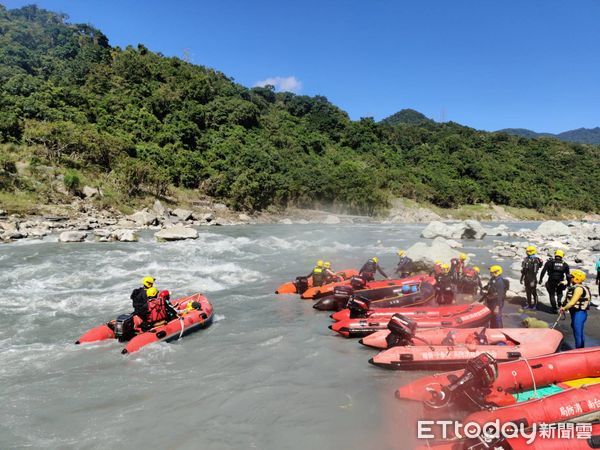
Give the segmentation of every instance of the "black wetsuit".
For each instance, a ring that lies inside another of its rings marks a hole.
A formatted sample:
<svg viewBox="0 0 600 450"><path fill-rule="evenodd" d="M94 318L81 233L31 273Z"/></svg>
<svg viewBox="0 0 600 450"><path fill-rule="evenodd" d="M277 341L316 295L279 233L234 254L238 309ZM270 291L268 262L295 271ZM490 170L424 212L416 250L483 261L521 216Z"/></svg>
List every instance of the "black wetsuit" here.
<svg viewBox="0 0 600 450"><path fill-rule="evenodd" d="M148 298L146 294L146 287L140 287L132 291L130 298L132 301L132 305L134 309L134 314L138 315L142 320L146 321L148 313Z"/></svg>
<svg viewBox="0 0 600 450"><path fill-rule="evenodd" d="M521 276L520 282L524 284L528 306L535 308L538 302L537 287L537 275L540 268L542 267L543 263L541 259L535 255L525 257L522 263Z"/></svg>
<svg viewBox="0 0 600 450"><path fill-rule="evenodd" d="M436 282L435 288L436 290L436 300L439 305L445 305L452 304L454 299L454 293L452 289L452 285L453 279L451 274L445 274L441 273L435 276Z"/></svg>
<svg viewBox="0 0 600 450"><path fill-rule="evenodd" d="M404 278L409 277L413 270L413 263L411 259L405 256L402 257L401 256L395 271L400 277L400 278Z"/></svg>
<svg viewBox="0 0 600 450"><path fill-rule="evenodd" d="M541 284L545 274L548 273L548 280L545 285L547 289L553 310L557 310L557 307L561 302L563 290L559 288L559 284L566 279L570 280L570 272L568 264L564 262L561 257L556 256L556 257L547 261L544 266L540 275L539 283Z"/></svg>
<svg viewBox="0 0 600 450"><path fill-rule="evenodd" d="M503 328L502 312L505 296L507 289L507 284L502 276L492 277L484 289L486 293L483 298L485 301L487 307L493 312L490 320L490 328Z"/></svg>
<svg viewBox="0 0 600 450"><path fill-rule="evenodd" d="M379 272L383 277L388 278L388 276L384 273L379 264L370 259L363 265L359 272L359 276L361 277L366 281L373 281L375 277L376 272Z"/></svg>

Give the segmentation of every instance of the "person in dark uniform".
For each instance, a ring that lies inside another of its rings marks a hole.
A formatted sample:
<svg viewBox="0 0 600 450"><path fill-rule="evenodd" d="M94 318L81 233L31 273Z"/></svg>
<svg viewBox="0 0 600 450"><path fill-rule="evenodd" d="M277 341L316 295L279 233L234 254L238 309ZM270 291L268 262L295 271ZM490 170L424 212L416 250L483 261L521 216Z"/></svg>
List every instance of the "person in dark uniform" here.
<svg viewBox="0 0 600 450"><path fill-rule="evenodd" d="M316 287L318 286L322 286L325 281L326 275L324 267L324 263L322 260L318 260L316 265L311 272L307 277L312 277L312 286Z"/></svg>
<svg viewBox="0 0 600 450"><path fill-rule="evenodd" d="M398 250L399 261L395 273L399 275L400 278L406 278L410 276L413 270L413 263L411 259L406 256L406 252L403 250Z"/></svg>
<svg viewBox="0 0 600 450"><path fill-rule="evenodd" d="M586 278L586 274L580 270L573 270L571 280L572 284L566 288L565 304L560 309L561 313L569 311L571 315L571 325L574 336L576 349L585 347L584 331L584 327L587 317L591 299L591 293L590 289L582 284ZM568 283L566 281L562 283Z"/></svg>
<svg viewBox="0 0 600 450"><path fill-rule="evenodd" d="M569 265L563 260L564 256L564 252L561 250L556 250L554 258L547 261L544 266L540 275L539 283L541 284L546 273L548 274L548 280L545 285L549 295L551 305L553 312L557 312L557 305L561 304L562 294L562 289L559 288L562 281L569 280L570 276Z"/></svg>
<svg viewBox="0 0 600 450"><path fill-rule="evenodd" d="M481 291L483 287L482 282L480 276L480 268L476 266L472 267L467 267L464 269L460 292L472 295L474 295Z"/></svg>
<svg viewBox="0 0 600 450"><path fill-rule="evenodd" d="M451 258L450 272L453 282L454 286L458 289L463 277L464 271L466 264L467 256L465 253L461 253L458 258Z"/></svg>
<svg viewBox="0 0 600 450"><path fill-rule="evenodd" d="M435 286L436 292L436 300L439 305L448 305L453 303L454 299L454 293L452 287L452 276L450 272L450 266L447 264L441 264L440 269L440 273L435 276L436 282Z"/></svg>
<svg viewBox="0 0 600 450"><path fill-rule="evenodd" d="M505 296L507 289L507 284L502 275L503 271L502 267L498 265L490 266L490 279L488 283L484 288L485 295L482 297L482 301L485 301L486 305L492 312L492 316L490 322L490 328L503 328L502 312L504 303Z"/></svg>
<svg viewBox="0 0 600 450"><path fill-rule="evenodd" d="M538 299L537 290L537 275L539 270L542 266L543 262L537 255L537 251L536 247L531 245L526 248L526 256L522 263L520 283L524 285L527 299L527 305L523 308L532 310L537 308Z"/></svg>
<svg viewBox="0 0 600 450"><path fill-rule="evenodd" d="M134 289L130 297L134 311L134 314L144 321L146 321L148 313L148 299L146 291L154 286L155 282L155 278L147 276L142 279L142 287Z"/></svg>
<svg viewBox="0 0 600 450"><path fill-rule="evenodd" d="M366 262L362 267L359 272L359 276L363 278L366 281L372 281L375 279L375 275L378 271L384 278L388 279L389 278L381 268L378 263L379 260L378 257L373 257Z"/></svg>

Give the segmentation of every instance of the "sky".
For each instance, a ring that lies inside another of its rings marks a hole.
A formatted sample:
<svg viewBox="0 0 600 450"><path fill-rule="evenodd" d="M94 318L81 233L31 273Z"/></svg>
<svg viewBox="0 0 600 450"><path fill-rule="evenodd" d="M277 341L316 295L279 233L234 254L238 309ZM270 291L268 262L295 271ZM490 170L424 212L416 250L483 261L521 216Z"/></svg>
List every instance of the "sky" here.
<svg viewBox="0 0 600 450"><path fill-rule="evenodd" d="M266 83L303 95L322 95L349 113L351 118L372 117L379 120L403 108L415 109L438 121L453 121L479 129L526 128L541 132L559 132L581 127L592 128L600 125L600 1L596 0L306 0L25 0L0 0L8 9L34 3L43 8L68 14L71 22L91 23L107 35L111 44L121 46L143 44L150 49L171 56L187 57L193 63L215 68L248 87Z"/></svg>

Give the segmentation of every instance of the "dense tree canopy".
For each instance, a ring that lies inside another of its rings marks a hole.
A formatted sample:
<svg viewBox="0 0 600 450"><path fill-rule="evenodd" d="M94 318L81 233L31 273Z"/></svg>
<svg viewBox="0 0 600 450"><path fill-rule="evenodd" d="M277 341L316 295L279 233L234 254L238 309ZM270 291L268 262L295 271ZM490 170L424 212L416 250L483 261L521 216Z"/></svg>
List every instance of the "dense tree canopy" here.
<svg viewBox="0 0 600 450"><path fill-rule="evenodd" d="M453 123L434 123L412 110L381 124L367 118L352 122L346 113L321 96L312 97L276 92L270 87L246 89L218 71L154 53L142 45L123 49L110 46L106 36L89 25L68 24L66 17L31 6L9 11L0 6L0 141L35 146L47 164L110 174L128 196L144 191L161 195L169 183L188 188L197 188L240 209L259 210L268 206L336 204L351 212L372 213L392 196L402 196L447 207L478 202L487 202L540 209L567 207L590 211L600 211L599 147L566 143L551 139L527 139L502 133L485 133ZM9 189L8 177L15 177L9 155L0 155L5 182L0 182L0 189Z"/></svg>

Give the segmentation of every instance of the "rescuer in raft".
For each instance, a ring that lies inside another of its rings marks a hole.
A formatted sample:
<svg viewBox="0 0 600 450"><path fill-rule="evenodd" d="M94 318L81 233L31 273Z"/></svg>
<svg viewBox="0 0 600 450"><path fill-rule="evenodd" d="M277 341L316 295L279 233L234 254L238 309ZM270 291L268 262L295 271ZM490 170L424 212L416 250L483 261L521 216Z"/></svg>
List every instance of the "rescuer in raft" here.
<svg viewBox="0 0 600 450"><path fill-rule="evenodd" d="M406 252L403 250L399 250L397 253L399 257L399 261L396 270L395 268L395 273L399 275L400 278L406 278L410 276L413 270L413 261L406 256Z"/></svg>
<svg viewBox="0 0 600 450"><path fill-rule="evenodd" d="M435 286L436 292L436 300L439 305L448 305L453 303L454 299L454 293L452 289L452 276L450 273L450 266L447 264L441 264L440 269L440 273L435 276L436 282Z"/></svg>
<svg viewBox="0 0 600 450"><path fill-rule="evenodd" d="M323 260L318 260L315 267L313 269L306 277L312 277L312 283L313 287L322 286L325 281L326 276L324 264Z"/></svg>
<svg viewBox="0 0 600 450"><path fill-rule="evenodd" d="M564 252L561 250L556 250L554 258L548 259L544 266L540 275L539 282L541 284L546 273L548 273L548 280L545 285L548 292L553 312L557 312L557 305L561 304L563 288L559 285L564 281L570 279L570 272L568 264L564 260Z"/></svg>
<svg viewBox="0 0 600 450"><path fill-rule="evenodd" d="M526 253L527 255L522 262L520 283L524 285L527 299L527 305L523 308L533 310L537 308L538 299L537 288L537 278L538 272L544 263L537 255L537 248L531 245L526 248Z"/></svg>
<svg viewBox="0 0 600 450"><path fill-rule="evenodd" d="M130 297L134 311L134 314L139 317L142 321L146 320L148 313L148 301L147 290L154 287L155 281L155 277L147 276L142 279L142 286L138 288L134 289Z"/></svg>
<svg viewBox="0 0 600 450"><path fill-rule="evenodd" d="M461 253L458 258L451 258L450 272L452 279L453 283L456 287L460 287L459 286L463 276L464 270L466 266L467 255L465 253Z"/></svg>
<svg viewBox="0 0 600 450"><path fill-rule="evenodd" d="M566 292L565 303L560 309L560 314L568 310L571 315L571 325L574 336L576 349L585 347L584 332L584 326L587 318L592 294L589 287L582 285L586 278L586 274L580 270L573 270L571 279L572 285L567 287ZM567 280L562 283L568 284Z"/></svg>
<svg viewBox="0 0 600 450"><path fill-rule="evenodd" d="M490 320L490 328L503 328L502 313L506 292L508 289L508 283L502 276L503 271L502 267L498 265L490 266L490 279L487 285L484 289L485 294L480 301L485 301L486 305L492 312L492 316Z"/></svg>
<svg viewBox="0 0 600 450"><path fill-rule="evenodd" d="M342 279L336 275L336 274L331 267L331 263L327 261L328 262L324 262L324 267L323 265L325 279L325 283L331 283L337 281L342 281Z"/></svg>
<svg viewBox="0 0 600 450"><path fill-rule="evenodd" d="M480 276L480 268L476 266L472 267L465 267L463 274L463 279L461 285L461 292L469 294L474 295L479 291L480 292L483 288L482 282Z"/></svg>
<svg viewBox="0 0 600 450"><path fill-rule="evenodd" d="M381 268L378 263L379 261L378 257L375 256L368 260L362 267L359 272L359 276L366 281L374 281L376 272L379 272L384 278L389 279L389 278Z"/></svg>
<svg viewBox="0 0 600 450"><path fill-rule="evenodd" d="M434 276L434 277L442 273L441 272L442 261L438 260L437 259L434 263L433 267L429 274L430 276Z"/></svg>

